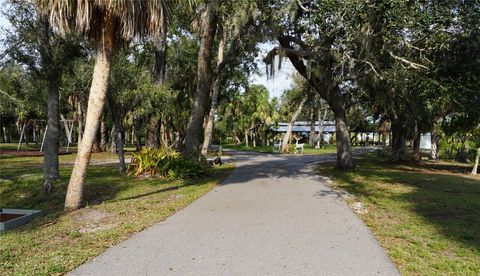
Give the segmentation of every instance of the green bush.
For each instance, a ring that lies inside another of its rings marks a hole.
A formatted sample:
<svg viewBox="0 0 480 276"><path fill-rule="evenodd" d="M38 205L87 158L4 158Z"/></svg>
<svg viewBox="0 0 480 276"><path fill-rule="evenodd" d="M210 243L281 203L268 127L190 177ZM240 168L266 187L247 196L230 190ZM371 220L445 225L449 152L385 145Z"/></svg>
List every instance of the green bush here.
<svg viewBox="0 0 480 276"><path fill-rule="evenodd" d="M173 178L190 178L202 176L206 174L207 170L206 166L197 162L185 158L178 152L170 148L162 148L158 149L146 148L141 151L133 154L131 162L128 168L128 174L138 176L142 175Z"/></svg>

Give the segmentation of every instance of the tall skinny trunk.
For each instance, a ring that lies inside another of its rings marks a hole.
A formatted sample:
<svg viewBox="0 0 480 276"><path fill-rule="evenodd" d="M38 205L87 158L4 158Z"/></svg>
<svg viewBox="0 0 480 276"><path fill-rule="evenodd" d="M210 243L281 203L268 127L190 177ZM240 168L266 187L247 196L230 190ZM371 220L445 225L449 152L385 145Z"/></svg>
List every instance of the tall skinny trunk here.
<svg viewBox="0 0 480 276"><path fill-rule="evenodd" d="M140 132L141 124L141 120L135 114L133 121L133 132L135 139L136 147L136 151L140 151L142 149L141 136L141 130Z"/></svg>
<svg viewBox="0 0 480 276"><path fill-rule="evenodd" d="M165 79L166 68L167 56L167 24L166 15L162 13L161 19L160 17L161 25L157 36L153 39L155 47L154 53L155 59L153 77L155 84L159 86L163 84Z"/></svg>
<svg viewBox="0 0 480 276"><path fill-rule="evenodd" d="M39 16L40 31L39 36L41 61L43 66L45 77L48 81L47 114L48 118L48 130L45 136L44 147L44 189L46 193L50 193L53 189L52 182L59 177L59 162L58 158L59 144L59 131L60 127L59 120L59 97L60 75L56 68L53 68L53 58L51 46L50 47L51 30L47 15L41 13Z"/></svg>
<svg viewBox="0 0 480 276"><path fill-rule="evenodd" d="M119 160L119 169L120 173L124 173L126 170L124 151L124 134L123 136L124 130L122 120L123 115L114 99L112 93L107 93L108 106L110 107L110 111L114 124L114 128L113 126L114 131L112 131L112 143L115 143L115 147Z"/></svg>
<svg viewBox="0 0 480 276"><path fill-rule="evenodd" d="M206 156L211 143L214 126L214 121L218 103L218 98L220 90L220 86L222 77L222 73L224 54L225 45L227 37L227 32L223 30L221 38L219 42L218 50L217 59L216 77L213 84L212 91L211 107L209 113L207 123L204 132L204 139L201 154Z"/></svg>
<svg viewBox="0 0 480 276"><path fill-rule="evenodd" d="M310 118L310 128L309 139L309 143L312 147L316 146L314 144L315 126L315 106L313 106L311 111Z"/></svg>
<svg viewBox="0 0 480 276"><path fill-rule="evenodd" d="M78 209L82 206L84 185L88 165L89 165L93 143L97 132L102 111L104 106L111 66L115 32L114 27L114 22L112 14L107 12L101 20L101 37L98 42L97 47L96 58L92 82L90 90L84 135L81 143L79 146L73 169L68 186L64 209L67 211Z"/></svg>
<svg viewBox="0 0 480 276"><path fill-rule="evenodd" d="M477 152L475 160L474 166L471 173L472 175L476 175L478 171L478 168L480 156L480 146L478 149L477 147Z"/></svg>
<svg viewBox="0 0 480 276"><path fill-rule="evenodd" d="M161 22L158 34L153 38L154 43L155 47L154 53L155 61L154 65L153 78L155 85L159 86L163 85L165 79L167 56L167 25L166 14L162 13L160 19ZM149 116L147 124L148 132L147 130L146 145L148 147L155 148L159 148L161 142L160 123L160 116L154 113Z"/></svg>
<svg viewBox="0 0 480 276"><path fill-rule="evenodd" d="M319 130L317 143L317 147L320 148L322 147L323 133L323 124L326 118L327 112L327 108L325 108L323 116L321 116L321 108L318 113L319 123Z"/></svg>
<svg viewBox="0 0 480 276"><path fill-rule="evenodd" d="M293 126L295 122L300 114L306 101L308 97L306 95L301 101L298 106L290 121L288 126L287 131L283 139L282 146L282 148L283 152L287 153L290 151L290 147L289 142L292 134Z"/></svg>
<svg viewBox="0 0 480 276"><path fill-rule="evenodd" d="M211 86L211 71L212 49L216 30L215 1L211 0L206 2L206 8L202 15L201 22L201 34L200 49L198 54L197 83L196 92L189 119L186 132L184 154L185 156L194 158L198 157L198 152L202 134L202 129L207 101L209 97L209 93Z"/></svg>
<svg viewBox="0 0 480 276"><path fill-rule="evenodd" d="M69 135L70 131L70 126L69 128L68 122L63 115L64 114L60 114L60 118L64 126L65 133L67 141L67 143L71 143L71 140Z"/></svg>
<svg viewBox="0 0 480 276"><path fill-rule="evenodd" d="M77 143L77 148L80 146L83 135L84 114L83 110L82 103L83 102L79 101L78 100L77 105L78 119L77 138L78 138Z"/></svg>
<svg viewBox="0 0 480 276"><path fill-rule="evenodd" d="M435 161L439 159L439 138L435 130L433 130L431 134L431 159Z"/></svg>
<svg viewBox="0 0 480 276"><path fill-rule="evenodd" d="M108 137L107 130L107 125L105 120L105 116L103 116L101 120L100 131L100 145L101 151L106 151L107 149L107 135Z"/></svg>

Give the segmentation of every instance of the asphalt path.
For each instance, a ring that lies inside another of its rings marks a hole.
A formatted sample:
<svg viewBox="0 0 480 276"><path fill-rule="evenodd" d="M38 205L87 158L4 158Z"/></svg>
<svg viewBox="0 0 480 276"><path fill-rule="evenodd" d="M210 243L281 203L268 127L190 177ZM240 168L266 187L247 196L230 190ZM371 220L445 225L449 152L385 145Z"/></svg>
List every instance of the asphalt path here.
<svg viewBox="0 0 480 276"><path fill-rule="evenodd" d="M232 152L237 168L222 184L187 207L165 220L135 235L73 271L70 275L398 275L398 271L365 225L351 210L340 195L329 186L327 179L317 175L314 170L317 163L335 159L335 155L311 156L280 155Z"/></svg>

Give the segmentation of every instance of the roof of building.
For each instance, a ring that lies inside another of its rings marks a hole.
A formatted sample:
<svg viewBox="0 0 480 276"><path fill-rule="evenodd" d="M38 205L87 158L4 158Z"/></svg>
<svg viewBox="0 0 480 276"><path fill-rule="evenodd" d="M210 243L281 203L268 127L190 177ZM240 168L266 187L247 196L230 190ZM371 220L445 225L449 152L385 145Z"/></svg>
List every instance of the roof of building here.
<svg viewBox="0 0 480 276"><path fill-rule="evenodd" d="M311 126L310 127L310 122L304 121L298 121L300 122L295 122L293 128L292 127L292 132L310 132ZM324 132L332 133L336 130L334 121L325 121L322 127ZM273 131L280 132L287 132L288 127L289 123L280 123L279 122L278 127L271 127L272 132ZM315 129L314 127L315 132L319 132L320 126L319 128L319 123L317 120L315 123Z"/></svg>

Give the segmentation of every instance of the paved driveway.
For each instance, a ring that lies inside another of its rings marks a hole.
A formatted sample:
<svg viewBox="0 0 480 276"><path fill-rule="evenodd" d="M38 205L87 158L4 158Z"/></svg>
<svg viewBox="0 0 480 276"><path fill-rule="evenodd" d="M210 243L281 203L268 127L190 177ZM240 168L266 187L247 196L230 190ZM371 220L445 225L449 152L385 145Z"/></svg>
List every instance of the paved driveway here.
<svg viewBox="0 0 480 276"><path fill-rule="evenodd" d="M92 261L75 270L71 275L399 275L395 267L364 224L349 208L342 198L328 186L325 180L315 174L313 169L315 162L335 158L334 156L301 156L262 155L251 153L237 153L235 158L238 165L236 170L218 187L176 214L108 250Z"/></svg>

